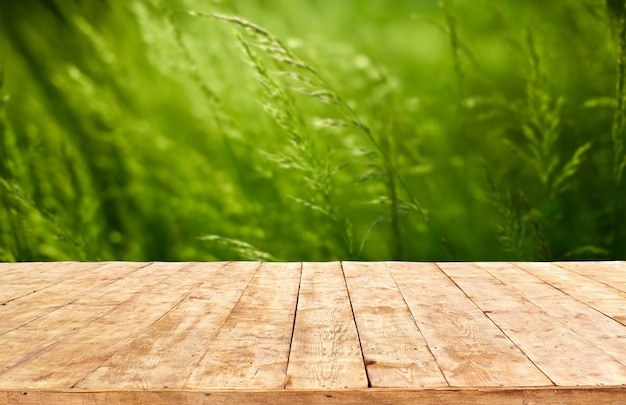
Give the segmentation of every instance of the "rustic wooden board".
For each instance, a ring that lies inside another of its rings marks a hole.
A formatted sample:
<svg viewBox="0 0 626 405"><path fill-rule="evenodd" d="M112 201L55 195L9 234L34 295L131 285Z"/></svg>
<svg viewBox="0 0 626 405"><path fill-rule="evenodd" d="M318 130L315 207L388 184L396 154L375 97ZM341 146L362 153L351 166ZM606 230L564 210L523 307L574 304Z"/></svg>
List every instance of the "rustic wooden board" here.
<svg viewBox="0 0 626 405"><path fill-rule="evenodd" d="M0 336L0 373L27 361L58 342L84 328L97 318L105 314L140 292L159 283L170 274L181 266L170 266L155 271L155 266L132 266L139 269L98 289L94 289L66 305L37 318ZM24 307L28 306L27 302Z"/></svg>
<svg viewBox="0 0 626 405"><path fill-rule="evenodd" d="M362 349L371 387L440 387L448 385L413 318L394 280L385 266L381 264L345 262L343 266L361 342Z"/></svg>
<svg viewBox="0 0 626 405"><path fill-rule="evenodd" d="M534 363L556 384L562 386L591 385L618 385L626 382L626 367L614 358L601 350L582 336L573 331L564 324L565 314L561 307L553 307L546 312L519 294L514 287L494 277L484 269L475 264L440 263L439 265L473 300Z"/></svg>
<svg viewBox="0 0 626 405"><path fill-rule="evenodd" d="M0 314L0 334L5 333L73 302L87 292L96 290L147 265L146 263L114 263L101 266L94 263L80 263L70 267L77 270L76 274L64 274L69 270L65 270L60 266L54 266L51 271L55 276L55 282L48 282L46 276L46 283L41 285L39 290L34 290L32 294L28 294L12 300L3 305L3 310ZM29 275L24 273L24 282L28 283ZM48 272L47 267L43 272Z"/></svg>
<svg viewBox="0 0 626 405"><path fill-rule="evenodd" d="M405 263L397 262L267 263L245 262L198 263L61 262L55 263L0 263L0 377L0 404L95 404L126 403L149 404L358 404L362 403L621 404L626 403L626 262L484 263Z"/></svg>
<svg viewBox="0 0 626 405"><path fill-rule="evenodd" d="M622 364L626 366L626 358L623 351L626 346L626 336L624 328L620 323L558 289L539 278L530 277L522 268L515 265L503 263L482 263L478 265L486 270L492 275L513 288L540 309L547 313L558 313L560 318L552 324L556 327L556 322L560 325L583 337L594 346ZM542 274L550 274L553 268L549 268ZM626 306L626 300L622 303Z"/></svg>
<svg viewBox="0 0 626 405"><path fill-rule="evenodd" d="M182 388L200 359L238 301L260 264L256 263L231 263L227 265L217 264L196 264L185 268L181 273L189 273L182 276L205 280L202 284L191 290L190 294L148 328L139 336L74 386L81 388L96 388L104 384L112 388Z"/></svg>
<svg viewBox="0 0 626 405"><path fill-rule="evenodd" d="M71 387L92 370L101 364L122 347L128 344L137 333L158 319L188 294L186 288L191 284L198 283L198 280L169 276L159 284L155 285L148 291L142 291L103 315L95 319L80 330L70 335L24 362L0 375L0 386L9 388L30 387L43 387L50 388ZM153 264L155 273L161 268L180 268L186 264L174 263L172 264ZM106 273L96 275L94 283L101 283ZM127 268L121 273L129 273Z"/></svg>
<svg viewBox="0 0 626 405"><path fill-rule="evenodd" d="M243 295L213 341L209 344L203 357L184 386L195 389L216 388L245 388L276 389L284 387L301 271L301 263L263 263L246 289Z"/></svg>
<svg viewBox="0 0 626 405"><path fill-rule="evenodd" d="M626 270L621 262L574 262L570 263L557 263L555 264L570 270L589 277L604 283L623 292L626 292Z"/></svg>
<svg viewBox="0 0 626 405"><path fill-rule="evenodd" d="M87 263L71 262L43 263L40 262L36 263L14 263L4 265L2 276L3 287L0 291L0 304L5 304L10 301L35 293L40 290L55 284L61 283L67 278L72 278L77 276L80 272L104 265L104 263Z"/></svg>
<svg viewBox="0 0 626 405"><path fill-rule="evenodd" d="M368 386L357 330L352 314L352 310L340 262L333 263L304 263L303 268L295 324L287 373L286 388L295 389L344 388L363 388Z"/></svg>
<svg viewBox="0 0 626 405"><path fill-rule="evenodd" d="M620 301L626 301L626 293L614 287L583 274L579 271L573 271L579 266L568 266L564 267L555 263L515 263L518 267L538 278L548 283L557 289L569 295L578 300L586 303L606 299Z"/></svg>
<svg viewBox="0 0 626 405"><path fill-rule="evenodd" d="M550 381L504 334L434 263L405 263L391 262L386 263L398 285L416 321L448 382L453 386L477 387L484 386L504 386L519 385L530 386L553 385Z"/></svg>
<svg viewBox="0 0 626 405"><path fill-rule="evenodd" d="M178 390L134 391L125 390L69 391L34 390L5 391L6 403L0 395L0 405L10 404L35 405L85 405L118 404L154 405L177 405L181 404L210 405L252 404L259 405L321 405L336 404L347 405L380 404L459 405L476 404L507 405L623 405L626 401L626 389L622 387L578 387L574 388L508 387L510 388L434 389L386 389L316 390L205 390L200 391Z"/></svg>

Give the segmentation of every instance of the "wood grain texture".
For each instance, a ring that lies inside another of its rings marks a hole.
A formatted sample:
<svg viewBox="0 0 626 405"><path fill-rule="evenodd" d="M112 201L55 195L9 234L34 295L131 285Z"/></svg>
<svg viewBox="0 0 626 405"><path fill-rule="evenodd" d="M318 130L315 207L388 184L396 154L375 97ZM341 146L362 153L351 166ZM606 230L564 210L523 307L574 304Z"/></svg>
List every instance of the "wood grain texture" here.
<svg viewBox="0 0 626 405"><path fill-rule="evenodd" d="M99 405L120 404L151 405L220 405L245 404L268 405L323 405L336 404L347 405L380 404L460 405L475 404L510 405L623 405L626 401L626 387L534 388L525 387L469 389L378 389L374 388L347 390L216 390L189 391L175 390L150 391L107 390L91 391L76 390L68 391L35 391L31 390L9 391L7 395L7 403L26 405Z"/></svg>
<svg viewBox="0 0 626 405"><path fill-rule="evenodd" d="M358 335L352 314L352 310L340 262L332 263L303 263L302 276L295 324L287 373L286 388L295 389L346 388L363 388L368 386Z"/></svg>
<svg viewBox="0 0 626 405"><path fill-rule="evenodd" d="M591 344L617 361L626 366L626 332L620 323L560 290L543 280L543 275L552 272L554 266L550 266L537 277L530 276L523 269L523 265L516 265L504 263L479 263L478 265L503 282L511 286L520 294L546 313L559 314L553 325L566 328L578 335L583 337Z"/></svg>
<svg viewBox="0 0 626 405"><path fill-rule="evenodd" d="M69 304L89 292L95 290L147 265L146 263L110 263L103 266L95 263L78 263L69 270L60 265L51 266L51 269L45 268L44 272L48 274L46 280L50 274L54 275L55 281L50 284L47 280L45 285L39 285L39 289L8 302L0 307L0 335L8 332L59 308ZM39 277L33 282L29 282L32 278L25 274L23 280L30 287L35 288L33 283L39 282ZM13 286L7 286L3 288L13 288ZM66 272L73 276L67 276ZM72 270L76 270L75 275Z"/></svg>
<svg viewBox="0 0 626 405"><path fill-rule="evenodd" d="M612 286L593 278L573 270L576 267L570 266L564 266L553 263L516 263L516 265L528 273L548 283L557 289L567 294L580 301L587 303L603 300L626 301L626 293ZM605 314L612 315L612 314L604 312Z"/></svg>
<svg viewBox="0 0 626 405"><path fill-rule="evenodd" d="M5 304L10 301L35 293L40 290L55 284L63 282L67 277L74 277L82 271L101 266L106 263L96 263L63 262L49 263L36 262L34 263L0 263L0 274L2 275L3 287L0 291L0 304Z"/></svg>
<svg viewBox="0 0 626 405"><path fill-rule="evenodd" d="M626 262L482 263L262 263L246 262L198 263L60 262L56 263L0 263L0 342L0 404L224 404L241 403L280 404L441 403L544 404L626 404Z"/></svg>
<svg viewBox="0 0 626 405"><path fill-rule="evenodd" d="M128 344L132 338L166 313L186 296L190 285L197 284L197 280L180 278L171 275L148 291L140 292L108 312L90 322L82 329L49 347L43 352L0 375L0 386L9 388L30 387L44 387L48 388L71 387L92 370L101 364L122 347ZM187 265L182 263L156 264L151 265L156 274L160 268L174 267L178 269ZM102 278L108 277L103 274Z"/></svg>
<svg viewBox="0 0 626 405"><path fill-rule="evenodd" d="M500 386L521 385L530 386L553 385L550 381L503 333L434 263L414 263L388 262L387 266L390 270L400 289L441 370L451 386Z"/></svg>
<svg viewBox="0 0 626 405"><path fill-rule="evenodd" d="M385 266L368 263L344 262L343 267L361 342L362 349L371 387L444 387L448 385L427 345L390 273Z"/></svg>
<svg viewBox="0 0 626 405"><path fill-rule="evenodd" d="M181 266L170 266L157 270L152 266L142 266L136 271L127 273L125 277L116 280L98 289L94 289L75 300L32 321L27 323L0 336L0 375L16 365L27 361L58 342L83 329L93 321L142 291L159 283L170 274Z"/></svg>
<svg viewBox="0 0 626 405"><path fill-rule="evenodd" d="M515 288L494 277L485 270L474 264L440 263L439 267L454 280L507 336L556 384L562 386L591 385L618 385L626 381L626 367L622 364L596 347L583 337L577 334L562 323L562 319L566 319L566 315L557 308L551 308L548 313L538 307L518 293Z"/></svg>
<svg viewBox="0 0 626 405"><path fill-rule="evenodd" d="M263 263L255 275L236 306L215 338L206 349L206 353L192 373L184 387L197 389L214 388L254 388L275 389L284 388L301 272L301 263Z"/></svg>
<svg viewBox="0 0 626 405"><path fill-rule="evenodd" d="M194 264L181 271L184 276L202 280L202 284L192 289L187 297L149 327L140 335L79 382L75 386L79 388L99 387L103 385L113 388L182 388L190 374L200 360L200 354L204 353L240 298L260 263L232 263L226 264Z"/></svg>
<svg viewBox="0 0 626 405"><path fill-rule="evenodd" d="M624 266L623 262L573 262L569 263L555 263L555 265L565 267L570 270L589 277L604 283L623 292L626 292L626 269Z"/></svg>

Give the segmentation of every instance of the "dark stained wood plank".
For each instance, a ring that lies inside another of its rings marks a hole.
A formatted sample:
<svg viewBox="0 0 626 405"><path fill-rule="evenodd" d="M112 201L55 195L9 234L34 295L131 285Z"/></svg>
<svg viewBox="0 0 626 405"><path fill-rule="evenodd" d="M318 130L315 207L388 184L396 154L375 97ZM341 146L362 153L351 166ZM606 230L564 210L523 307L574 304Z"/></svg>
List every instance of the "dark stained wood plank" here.
<svg viewBox="0 0 626 405"><path fill-rule="evenodd" d="M390 273L384 265L372 263L343 262L343 268L352 304L371 387L444 387L448 385L427 345Z"/></svg>
<svg viewBox="0 0 626 405"><path fill-rule="evenodd" d="M467 387L524 385L525 386L548 386L553 384L452 281L434 263L423 263L389 262L387 264L403 295L442 372L451 386L463 386Z"/></svg>
<svg viewBox="0 0 626 405"><path fill-rule="evenodd" d="M286 388L295 389L348 388L366 388L368 383L356 328L352 314L352 310L340 262L331 263L303 263L302 275L294 331L289 359Z"/></svg>
<svg viewBox="0 0 626 405"><path fill-rule="evenodd" d="M185 388L201 389L216 388L243 388L276 389L284 387L302 265L301 263L263 263L255 275L239 301L214 340L210 343L203 357L186 384Z"/></svg>

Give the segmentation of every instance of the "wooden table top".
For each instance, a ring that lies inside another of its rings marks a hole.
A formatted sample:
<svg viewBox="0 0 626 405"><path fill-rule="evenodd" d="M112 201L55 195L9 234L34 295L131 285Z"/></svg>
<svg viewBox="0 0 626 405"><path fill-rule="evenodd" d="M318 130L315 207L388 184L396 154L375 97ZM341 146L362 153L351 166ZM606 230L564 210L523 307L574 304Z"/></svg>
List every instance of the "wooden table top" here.
<svg viewBox="0 0 626 405"><path fill-rule="evenodd" d="M583 404L626 403L626 262L474 263L345 262L299 263L220 262L216 263L57 262L51 263L0 263L0 405L15 403L59 404L112 403L170 404L191 403L416 403L495 403L499 404L558 403Z"/></svg>

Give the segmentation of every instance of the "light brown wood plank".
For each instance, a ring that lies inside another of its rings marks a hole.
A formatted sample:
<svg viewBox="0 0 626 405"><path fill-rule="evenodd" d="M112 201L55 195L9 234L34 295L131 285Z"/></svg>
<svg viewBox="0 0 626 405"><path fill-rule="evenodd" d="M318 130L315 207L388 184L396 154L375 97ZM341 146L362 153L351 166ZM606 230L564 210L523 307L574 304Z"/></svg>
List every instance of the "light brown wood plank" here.
<svg viewBox="0 0 626 405"><path fill-rule="evenodd" d="M539 278L544 280L563 292L592 307L598 311L614 319L624 325L626 325L626 293L589 275L583 275L584 271L580 269L581 263L519 263L518 265L528 272Z"/></svg>
<svg viewBox="0 0 626 405"><path fill-rule="evenodd" d="M302 405L333 404L351 405L374 404L464 405L471 404L516 405L536 405L540 404L561 405L622 405L626 400L626 387L538 388L528 388L514 387L498 389L491 388L473 389L380 389L330 390L222 390L182 391L178 390L146 391L111 390L89 391L76 390L70 391L39 391L29 390L11 391L7 393L8 403L28 405L83 405L108 404L163 405L245 404L268 405Z"/></svg>
<svg viewBox="0 0 626 405"><path fill-rule="evenodd" d="M622 301L626 300L626 293L614 287L592 277L583 274L574 270L572 266L555 263L532 263L516 263L517 266L536 277L550 284L561 291L583 302L590 302L603 299Z"/></svg>
<svg viewBox="0 0 626 405"><path fill-rule="evenodd" d="M626 262L603 262L599 263L579 262L568 262L558 263L553 264L566 271L570 280L569 285L559 287L573 296L626 326L626 290L625 286L626 278ZM535 268L542 263L526 263L527 267ZM550 275L557 272L553 268Z"/></svg>
<svg viewBox="0 0 626 405"><path fill-rule="evenodd" d="M91 291L113 282L118 279L149 264L147 263L111 263L101 266L96 263L81 263L76 269L77 275L61 277L61 281L33 293L11 301L0 307L0 335L6 333L68 304ZM58 266L50 266L55 270Z"/></svg>
<svg viewBox="0 0 626 405"><path fill-rule="evenodd" d="M390 273L384 265L373 263L343 262L343 268L353 309L371 387L443 387L448 385L427 345Z"/></svg>
<svg viewBox="0 0 626 405"><path fill-rule="evenodd" d="M291 339L301 272L302 263L263 263L253 278L245 292L214 340L210 343L204 356L190 377L184 388L204 389L213 388L254 388L275 389L284 388L289 351Z"/></svg>
<svg viewBox="0 0 626 405"><path fill-rule="evenodd" d="M20 262L10 263L0 262L0 279L5 283L10 283L15 281L19 278L23 278L24 274L31 274L31 276L35 274L42 273L41 269L48 266L53 263L39 262ZM56 262L53 264L68 265L75 262Z"/></svg>
<svg viewBox="0 0 626 405"><path fill-rule="evenodd" d="M30 277L39 277L45 275L45 269L50 266L54 267L58 266L65 267L74 265L79 262L68 261L63 262L8 262L10 263L0 262L0 279L5 283L12 283L10 282L18 281L26 275L30 275Z"/></svg>
<svg viewBox="0 0 626 405"><path fill-rule="evenodd" d="M54 262L54 263L40 263L21 263L11 264L11 267L4 265L9 270L5 271L0 270L0 285L2 285L2 289L0 289L0 305L5 305L14 300L29 296L56 284L64 282L67 278L76 277L79 273L100 267L107 263Z"/></svg>
<svg viewBox="0 0 626 405"><path fill-rule="evenodd" d="M332 263L303 263L302 275L294 331L288 365L286 389L351 388L367 388L368 383L356 328L340 262Z"/></svg>
<svg viewBox="0 0 626 405"><path fill-rule="evenodd" d="M490 275L487 271L472 263L439 263L439 267L450 276L503 331L552 381L561 386L594 385L618 385L626 382L626 367L571 330L560 321L565 316L554 307L547 313L522 296L511 286Z"/></svg>
<svg viewBox="0 0 626 405"><path fill-rule="evenodd" d="M501 263L479 263L478 265L500 280L511 286L523 296L545 312L556 315L560 324L574 332L602 351L626 366L626 327L620 323L558 289L537 277L523 270L525 267L523 263L516 265ZM556 266L549 265L542 274L551 273Z"/></svg>
<svg viewBox="0 0 626 405"><path fill-rule="evenodd" d="M626 292L626 262L568 262L558 263L558 261L555 265L559 266L597 280L623 292Z"/></svg>
<svg viewBox="0 0 626 405"><path fill-rule="evenodd" d="M453 386L477 387L482 386L509 386L513 385L536 386L548 386L553 384L452 281L434 263L415 263L389 262L387 265L398 285L418 325L448 382Z"/></svg>
<svg viewBox="0 0 626 405"><path fill-rule="evenodd" d="M525 263L409 263L344 263L343 276L339 263L66 263L0 263L0 293L12 297L0 310L0 329L9 327L0 337L0 405L9 404L214 404L253 403L257 404L388 403L453 404L480 403L509 404L626 404L626 319L625 262ZM531 382L539 368L547 377ZM364 360L353 351L363 343ZM364 368L373 387L365 388ZM559 386L545 387L549 376Z"/></svg>
<svg viewBox="0 0 626 405"><path fill-rule="evenodd" d="M165 314L174 306L188 295L192 287L201 284L203 280L180 277L175 273L150 289L134 296L103 315L95 319L80 330L48 348L37 356L0 375L0 387L15 388L25 387L46 388L70 388L78 381L109 358L117 351L127 345L146 328ZM171 266L178 268L184 267L186 263L153 263L155 273L160 268ZM96 278L94 285L99 282Z"/></svg>
<svg viewBox="0 0 626 405"><path fill-rule="evenodd" d="M184 270L185 276L205 280L203 284L191 291L190 295L113 356L74 386L81 388L179 388L183 386L205 351L235 306L260 264L251 262L232 262L227 264L221 263L205 263L188 266Z"/></svg>
<svg viewBox="0 0 626 405"><path fill-rule="evenodd" d="M181 266L168 266L164 268L156 266L145 266L122 278L89 293L72 302L5 334L0 336L0 374L22 362L26 361L48 347L86 327L89 323L138 293L159 283L170 274L178 270Z"/></svg>

